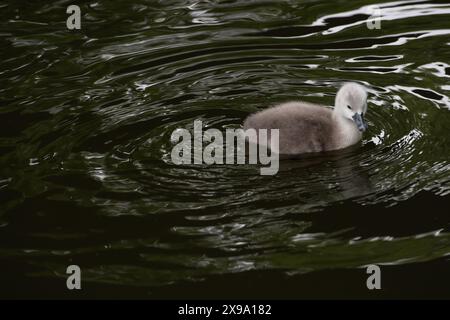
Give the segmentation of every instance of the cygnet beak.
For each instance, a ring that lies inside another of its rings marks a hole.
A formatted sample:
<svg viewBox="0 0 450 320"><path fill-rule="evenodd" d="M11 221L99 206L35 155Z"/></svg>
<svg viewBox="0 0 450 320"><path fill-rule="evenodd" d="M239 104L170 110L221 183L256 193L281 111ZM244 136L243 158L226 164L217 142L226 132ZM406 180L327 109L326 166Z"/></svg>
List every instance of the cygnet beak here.
<svg viewBox="0 0 450 320"><path fill-rule="evenodd" d="M363 114L361 113L355 113L352 117L356 124L359 131L364 132L368 127L367 123L364 121Z"/></svg>

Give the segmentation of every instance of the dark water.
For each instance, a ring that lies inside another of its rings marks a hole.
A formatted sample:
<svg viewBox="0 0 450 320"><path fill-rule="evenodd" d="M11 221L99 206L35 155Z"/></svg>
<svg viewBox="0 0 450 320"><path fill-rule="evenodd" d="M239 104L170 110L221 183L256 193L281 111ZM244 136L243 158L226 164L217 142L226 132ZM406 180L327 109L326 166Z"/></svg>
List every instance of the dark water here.
<svg viewBox="0 0 450 320"><path fill-rule="evenodd" d="M444 1L403 1L380 3L382 16L381 29L367 29L368 1L112 1L0 1L0 261L0 297L23 297L149 297L305 298L312 297L450 297L450 197L449 127L450 123L450 5ZM256 165L174 165L171 161L171 133L177 128L192 128L193 121L200 118L208 128L238 128L247 115L275 103L299 99L331 105L338 87L349 79L366 85L370 93L367 118L370 126L360 146L334 154L282 162L277 176L261 176ZM82 268L82 292L66 290L66 266L76 264ZM367 264L380 264L382 272L382 291L366 290ZM66 30L66 7L77 2L82 13L82 30Z"/></svg>

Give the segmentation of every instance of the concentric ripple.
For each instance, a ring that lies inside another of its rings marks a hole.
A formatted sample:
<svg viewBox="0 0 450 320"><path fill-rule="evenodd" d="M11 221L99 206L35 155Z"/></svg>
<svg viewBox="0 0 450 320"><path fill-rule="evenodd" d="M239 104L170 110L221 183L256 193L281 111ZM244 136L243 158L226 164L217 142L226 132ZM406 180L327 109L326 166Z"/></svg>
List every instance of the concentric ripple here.
<svg viewBox="0 0 450 320"><path fill-rule="evenodd" d="M420 1L399 1L381 4L381 30L370 30L365 26L371 7L359 2L332 5L327 1L190 1L139 1L119 3L101 0L80 5L85 14L82 31L69 33L64 27L65 3L10 3L2 5L2 42L5 49L0 52L1 149L0 166L0 251L5 261L28 266L17 278L65 278L65 265L74 261L84 266L83 277L91 283L153 287L206 280L209 276L256 270L280 270L290 276L327 269L356 268L372 263L400 265L437 259L450 254L449 217L435 206L448 204L449 184L450 65L449 4ZM369 89L368 129L361 144L343 151L282 161L276 176L261 176L257 165L174 165L171 160L171 133L178 128L192 129L195 120L202 120L205 128L239 128L247 115L281 101L304 100L332 106L335 93L344 81L357 81Z"/></svg>

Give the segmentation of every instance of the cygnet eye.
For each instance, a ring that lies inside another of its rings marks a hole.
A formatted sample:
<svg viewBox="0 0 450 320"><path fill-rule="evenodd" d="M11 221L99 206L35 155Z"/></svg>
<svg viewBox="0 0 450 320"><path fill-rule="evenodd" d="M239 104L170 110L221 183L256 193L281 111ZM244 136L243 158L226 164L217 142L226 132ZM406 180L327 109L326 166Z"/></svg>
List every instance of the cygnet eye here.
<svg viewBox="0 0 450 320"><path fill-rule="evenodd" d="M352 107L349 105L347 105L348 109L352 110Z"/></svg>

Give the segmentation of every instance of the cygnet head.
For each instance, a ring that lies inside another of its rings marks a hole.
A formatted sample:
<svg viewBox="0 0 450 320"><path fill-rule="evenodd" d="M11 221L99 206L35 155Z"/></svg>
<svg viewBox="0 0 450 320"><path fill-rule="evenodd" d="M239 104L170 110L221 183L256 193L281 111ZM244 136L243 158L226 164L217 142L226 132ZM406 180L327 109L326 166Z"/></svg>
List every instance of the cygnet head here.
<svg viewBox="0 0 450 320"><path fill-rule="evenodd" d="M356 126L360 132L364 132L368 128L367 124L364 119L364 115L366 114L367 106L367 91L363 86L356 83L346 83L341 87L336 96L335 103L335 110L334 110L336 117L345 119L353 122Z"/></svg>

